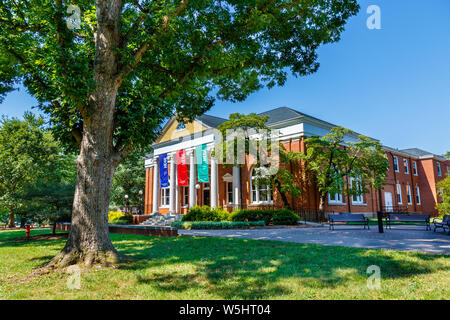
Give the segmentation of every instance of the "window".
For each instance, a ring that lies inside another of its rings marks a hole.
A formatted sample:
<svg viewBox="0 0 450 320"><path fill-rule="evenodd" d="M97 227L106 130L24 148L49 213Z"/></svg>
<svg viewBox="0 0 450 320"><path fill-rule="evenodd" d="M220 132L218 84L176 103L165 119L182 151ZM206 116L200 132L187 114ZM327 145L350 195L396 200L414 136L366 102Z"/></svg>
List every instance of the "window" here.
<svg viewBox="0 0 450 320"><path fill-rule="evenodd" d="M417 166L417 164L414 160L413 165L413 173L416 177L418 175Z"/></svg>
<svg viewBox="0 0 450 320"><path fill-rule="evenodd" d="M407 200L409 205L413 204L412 203L411 187L408 184L407 187Z"/></svg>
<svg viewBox="0 0 450 320"><path fill-rule="evenodd" d="M403 203L402 199L402 195L401 186L400 184L397 184L397 196L398 204L402 204Z"/></svg>
<svg viewBox="0 0 450 320"><path fill-rule="evenodd" d="M331 204L342 204L342 193L338 193L334 194L328 194L328 203Z"/></svg>
<svg viewBox="0 0 450 320"><path fill-rule="evenodd" d="M168 207L170 202L170 188L161 188L161 207Z"/></svg>
<svg viewBox="0 0 450 320"><path fill-rule="evenodd" d="M438 161L437 163L437 168L438 176L441 176L442 175L441 166L441 165Z"/></svg>
<svg viewBox="0 0 450 320"><path fill-rule="evenodd" d="M186 129L186 125L183 123L181 122L177 125L176 130L177 131L181 131Z"/></svg>
<svg viewBox="0 0 450 320"><path fill-rule="evenodd" d="M409 174L409 164L408 159L403 159L405 168L405 174Z"/></svg>
<svg viewBox="0 0 450 320"><path fill-rule="evenodd" d="M228 182L226 183L227 189L227 204L233 204L234 200L233 202L233 184L232 182Z"/></svg>
<svg viewBox="0 0 450 320"><path fill-rule="evenodd" d="M399 172L399 167L398 158L399 157L395 156L393 157L394 169L395 172Z"/></svg>
<svg viewBox="0 0 450 320"><path fill-rule="evenodd" d="M252 200L251 198L252 203L271 203L273 199L272 198L272 191L270 186L265 183L258 181L258 177L254 175L254 170L252 171L251 186L251 190Z"/></svg>
<svg viewBox="0 0 450 320"><path fill-rule="evenodd" d="M364 202L362 186L362 182L360 178L351 178L350 183L351 183L352 195L352 203L355 204L363 204Z"/></svg>
<svg viewBox="0 0 450 320"><path fill-rule="evenodd" d="M188 206L189 204L189 187L187 186L183 186L183 206Z"/></svg>
<svg viewBox="0 0 450 320"><path fill-rule="evenodd" d="M420 194L420 190L419 186L416 186L416 202L419 206L421 203Z"/></svg>

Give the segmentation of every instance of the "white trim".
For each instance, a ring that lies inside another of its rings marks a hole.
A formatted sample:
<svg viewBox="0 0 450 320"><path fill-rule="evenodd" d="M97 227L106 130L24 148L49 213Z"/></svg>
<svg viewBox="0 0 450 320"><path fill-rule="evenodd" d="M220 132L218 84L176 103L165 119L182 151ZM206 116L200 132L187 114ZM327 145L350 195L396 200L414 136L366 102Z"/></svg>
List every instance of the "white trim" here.
<svg viewBox="0 0 450 320"><path fill-rule="evenodd" d="M409 169L409 160L406 158L404 158L403 161L405 169L405 172L404 173L409 175L410 174Z"/></svg>
<svg viewBox="0 0 450 320"><path fill-rule="evenodd" d="M412 205L412 193L411 186L409 185L407 185L407 201L408 205Z"/></svg>
<svg viewBox="0 0 450 320"><path fill-rule="evenodd" d="M415 161L413 161L413 172L414 176L418 176L418 171L417 162Z"/></svg>
<svg viewBox="0 0 450 320"><path fill-rule="evenodd" d="M416 188L416 197L417 205L421 205L421 201L420 188L419 186L414 187Z"/></svg>

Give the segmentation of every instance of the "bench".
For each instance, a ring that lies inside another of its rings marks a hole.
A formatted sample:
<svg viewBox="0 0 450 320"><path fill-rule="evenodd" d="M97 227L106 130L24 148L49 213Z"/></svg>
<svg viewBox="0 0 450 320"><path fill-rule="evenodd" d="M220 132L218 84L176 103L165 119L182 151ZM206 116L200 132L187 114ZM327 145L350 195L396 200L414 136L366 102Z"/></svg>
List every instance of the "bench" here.
<svg viewBox="0 0 450 320"><path fill-rule="evenodd" d="M369 220L362 214L341 213L343 214L330 214L328 215L329 225L329 230L334 230L334 224L337 222L360 222L364 224L364 230L366 227L366 225L369 230L370 229L369 224Z"/></svg>
<svg viewBox="0 0 450 320"><path fill-rule="evenodd" d="M438 228L442 228L445 233L446 228L447 230L448 228L448 234L450 234L450 215L444 215L442 222L437 222L436 219L437 218L433 219L434 229L434 231L435 233Z"/></svg>
<svg viewBox="0 0 450 320"><path fill-rule="evenodd" d="M426 230L431 230L430 223L430 215L428 214L387 214L386 220L386 224L387 228L391 229L391 223L394 222L404 222L421 223L425 223L426 227Z"/></svg>

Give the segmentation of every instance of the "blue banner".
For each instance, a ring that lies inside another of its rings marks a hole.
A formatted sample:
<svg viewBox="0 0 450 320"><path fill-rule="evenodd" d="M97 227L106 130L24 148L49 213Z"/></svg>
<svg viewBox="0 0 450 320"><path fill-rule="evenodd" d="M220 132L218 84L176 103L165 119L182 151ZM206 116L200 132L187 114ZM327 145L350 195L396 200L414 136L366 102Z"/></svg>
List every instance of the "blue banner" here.
<svg viewBox="0 0 450 320"><path fill-rule="evenodd" d="M159 161L160 181L160 186L161 188L165 188L169 187L169 180L168 163L168 159L167 154L164 154L159 156Z"/></svg>

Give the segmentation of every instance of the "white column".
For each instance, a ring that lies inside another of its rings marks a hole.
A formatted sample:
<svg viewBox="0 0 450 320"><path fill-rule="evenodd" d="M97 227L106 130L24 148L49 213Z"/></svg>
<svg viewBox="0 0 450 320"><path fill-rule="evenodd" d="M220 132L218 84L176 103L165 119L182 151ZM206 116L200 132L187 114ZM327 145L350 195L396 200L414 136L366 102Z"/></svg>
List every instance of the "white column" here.
<svg viewBox="0 0 450 320"><path fill-rule="evenodd" d="M159 180L159 157L155 157L154 160L154 164L153 169L154 167L153 187L153 214L155 214L159 213L159 189L160 185Z"/></svg>
<svg viewBox="0 0 450 320"><path fill-rule="evenodd" d="M211 191L210 189L211 195L211 208L216 208L218 204L218 171L217 160L212 157L211 158Z"/></svg>
<svg viewBox="0 0 450 320"><path fill-rule="evenodd" d="M172 154L170 160L170 189L169 210L169 214L171 215L175 214L175 204L176 194L175 196L176 190L176 180L177 175L176 168L176 158L175 154Z"/></svg>
<svg viewBox="0 0 450 320"><path fill-rule="evenodd" d="M192 150L189 155L190 159L190 164L189 185L189 208L191 208L195 206L196 202L196 191L195 187L196 183L196 170L194 158L194 150Z"/></svg>
<svg viewBox="0 0 450 320"><path fill-rule="evenodd" d="M240 167L234 165L233 170L233 195L234 205L235 209L239 209L241 202L241 182L240 171Z"/></svg>

